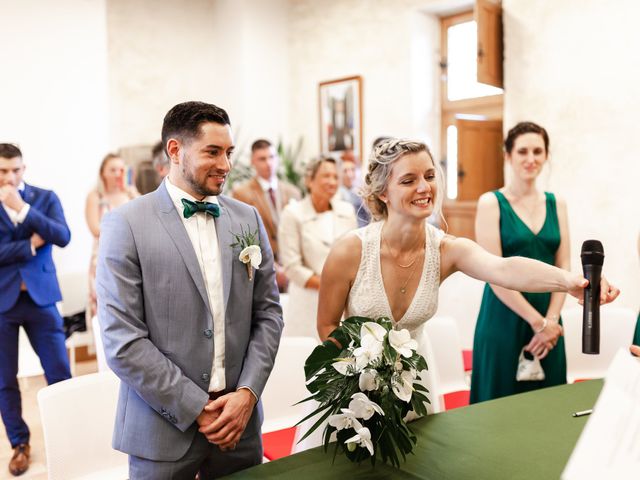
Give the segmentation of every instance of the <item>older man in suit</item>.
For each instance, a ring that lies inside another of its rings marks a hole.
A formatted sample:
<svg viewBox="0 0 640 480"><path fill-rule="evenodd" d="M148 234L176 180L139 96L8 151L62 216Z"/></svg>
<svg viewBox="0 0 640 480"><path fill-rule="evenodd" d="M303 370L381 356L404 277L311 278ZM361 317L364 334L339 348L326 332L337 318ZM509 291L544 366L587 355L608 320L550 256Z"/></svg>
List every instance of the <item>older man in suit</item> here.
<svg viewBox="0 0 640 480"><path fill-rule="evenodd" d="M185 102L172 107L163 121L162 140L171 162L169 175L156 191L132 201L105 216L102 224L97 279L99 315L107 362L122 381L113 442L115 448L129 454L130 479L193 479L198 472L201 480L215 478L262 462L260 396L274 363L283 325L271 249L262 221L254 208L220 194L229 170L234 145L228 115L222 108L200 102Z"/></svg>
<svg viewBox="0 0 640 480"><path fill-rule="evenodd" d="M299 189L285 181L279 180L277 176L279 157L273 145L268 140L258 139L252 144L251 163L255 173L254 177L234 188L232 193L233 197L256 208L263 220L276 261L275 267L278 286L281 291L286 291L288 280L281 266L279 259L279 251L277 237L280 215L283 209L292 199L298 200L302 197Z"/></svg>
<svg viewBox="0 0 640 480"><path fill-rule="evenodd" d="M63 328L63 321L55 305L61 298L51 253L53 244L64 248L70 240L70 232L65 220L61 204L54 192L28 185L22 181L25 168L20 149L12 144L1 143L0 148L0 375L0 410L10 443L14 451L9 466L10 473L17 476L28 470L30 451L29 443L30 432L22 416L20 391L17 380L19 327L23 327L43 366L48 384L71 378Z"/></svg>

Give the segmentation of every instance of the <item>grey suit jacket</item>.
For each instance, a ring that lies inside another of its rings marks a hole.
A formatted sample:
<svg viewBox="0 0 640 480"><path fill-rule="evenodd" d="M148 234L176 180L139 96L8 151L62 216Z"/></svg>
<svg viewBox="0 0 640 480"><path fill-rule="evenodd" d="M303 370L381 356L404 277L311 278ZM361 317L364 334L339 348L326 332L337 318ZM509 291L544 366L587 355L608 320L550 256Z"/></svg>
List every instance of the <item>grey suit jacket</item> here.
<svg viewBox="0 0 640 480"><path fill-rule="evenodd" d="M185 454L197 431L195 420L208 400L208 388L213 356L213 324L204 282L197 258L181 219L163 183L156 191L133 200L105 216L102 221L97 271L98 314L108 364L122 381L113 440L114 448L133 455L157 461L175 461ZM227 390L246 385L260 397L274 363L283 325L272 254L264 227L255 209L225 196L220 196L221 216L215 220L221 256L225 313L225 368ZM241 229L258 230L263 260L250 282L245 265L237 259L241 248L229 246L234 242L230 232L239 233ZM262 422L261 403L257 404L243 436L258 433Z"/></svg>

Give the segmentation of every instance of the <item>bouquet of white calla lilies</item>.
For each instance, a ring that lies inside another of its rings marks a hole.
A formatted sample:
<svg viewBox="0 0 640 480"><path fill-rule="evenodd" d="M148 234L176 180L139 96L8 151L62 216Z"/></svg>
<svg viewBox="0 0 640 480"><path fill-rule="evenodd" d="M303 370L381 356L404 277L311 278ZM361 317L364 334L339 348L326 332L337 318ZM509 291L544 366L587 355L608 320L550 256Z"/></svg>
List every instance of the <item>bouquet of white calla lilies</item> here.
<svg viewBox="0 0 640 480"><path fill-rule="evenodd" d="M377 459L398 466L413 449L417 439L404 420L408 412L412 410L419 415L426 415L427 389L419 382L419 373L427 368L425 359L416 352L417 342L411 338L407 330L394 331L392 322L386 318L372 319L361 317L349 317L330 335L342 348L330 340L315 349L305 364L307 387L312 395L305 400L317 400L319 408L299 423L317 415L321 416L303 438L326 423L323 440L326 450L329 446L332 434L336 434L335 452L342 451L350 460L358 462L369 458L374 465Z"/></svg>

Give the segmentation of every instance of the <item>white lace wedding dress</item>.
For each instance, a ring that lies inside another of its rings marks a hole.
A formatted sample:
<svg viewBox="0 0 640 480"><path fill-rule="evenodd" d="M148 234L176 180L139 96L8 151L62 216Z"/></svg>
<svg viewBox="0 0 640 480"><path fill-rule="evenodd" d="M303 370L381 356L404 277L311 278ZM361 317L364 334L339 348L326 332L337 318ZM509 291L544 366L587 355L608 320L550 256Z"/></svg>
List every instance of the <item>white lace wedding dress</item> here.
<svg viewBox="0 0 640 480"><path fill-rule="evenodd" d="M360 266L348 297L345 318L352 316L360 316L372 318L386 317L393 320L396 329L408 329L412 337L418 341L423 324L434 315L437 309L440 272L440 242L444 234L435 227L425 222L426 235L426 249L420 282L409 307L401 319L393 318L382 278L380 261L381 233L384 222L380 221L369 225L356 231L362 243L362 250Z"/></svg>

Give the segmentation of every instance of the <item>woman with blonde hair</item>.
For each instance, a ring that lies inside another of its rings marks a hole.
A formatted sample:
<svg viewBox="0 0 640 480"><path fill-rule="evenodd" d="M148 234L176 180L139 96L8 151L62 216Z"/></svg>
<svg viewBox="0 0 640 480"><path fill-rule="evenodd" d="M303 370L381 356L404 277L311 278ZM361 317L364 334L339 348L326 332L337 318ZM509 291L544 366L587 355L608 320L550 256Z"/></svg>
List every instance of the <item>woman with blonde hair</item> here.
<svg viewBox="0 0 640 480"><path fill-rule="evenodd" d="M425 143L390 138L376 147L371 156L364 186L364 199L376 221L343 237L335 243L326 261L321 278L317 324L319 336L324 341L340 323L342 316L386 317L392 320L396 329L407 328L413 338L417 338L425 322L436 313L439 283L458 270L478 279L519 291L565 291L579 298L588 282L582 276L533 260L520 257L503 258L489 253L471 240L447 235L425 221L434 211L439 212L443 194L442 176ZM603 280L601 302L606 303L616 298L620 291Z"/></svg>
<svg viewBox="0 0 640 480"><path fill-rule="evenodd" d="M89 291L88 320L96 314L96 297L95 286L96 264L100 231L100 221L105 213L125 203L139 195L134 187L127 185L126 178L126 164L117 154L109 153L103 159L100 165L97 185L88 195L86 200L85 215L87 224L94 238L89 270Z"/></svg>

